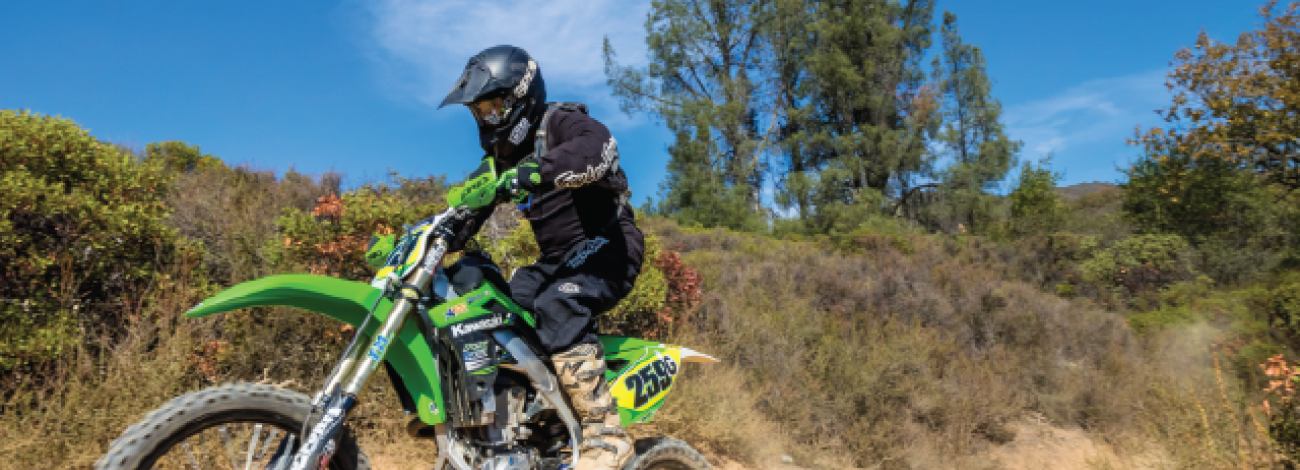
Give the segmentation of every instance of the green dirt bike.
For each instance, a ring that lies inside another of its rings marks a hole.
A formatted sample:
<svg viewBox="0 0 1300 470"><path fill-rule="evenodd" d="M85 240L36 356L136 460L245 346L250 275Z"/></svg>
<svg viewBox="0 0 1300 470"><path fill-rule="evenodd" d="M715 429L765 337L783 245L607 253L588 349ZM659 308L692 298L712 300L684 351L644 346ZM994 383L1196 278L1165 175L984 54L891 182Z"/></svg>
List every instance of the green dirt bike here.
<svg viewBox="0 0 1300 470"><path fill-rule="evenodd" d="M406 428L412 438L437 442L438 469L477 470L565 469L579 458L581 439L579 423L549 363L536 345L534 315L512 302L504 276L485 254L468 253L450 267L442 267L450 238L478 210L491 207L487 196L462 193L452 193L452 208L414 225L399 239L371 284L313 275L278 275L236 285L208 299L186 313L191 319L256 306L290 306L320 313L354 326L357 332L325 384L313 398L271 385L244 383L228 384L182 395L150 413L116 439L96 465L98 470L150 468L264 470L370 469L369 463L345 422L368 378L383 363L408 414L417 415ZM606 376L624 426L649 421L664 402L684 362L718 362L714 358L688 349L629 337L600 336L609 370ZM703 457L681 441L668 438L638 441L626 469L711 469ZM465 186L493 183L498 176L487 161Z"/></svg>

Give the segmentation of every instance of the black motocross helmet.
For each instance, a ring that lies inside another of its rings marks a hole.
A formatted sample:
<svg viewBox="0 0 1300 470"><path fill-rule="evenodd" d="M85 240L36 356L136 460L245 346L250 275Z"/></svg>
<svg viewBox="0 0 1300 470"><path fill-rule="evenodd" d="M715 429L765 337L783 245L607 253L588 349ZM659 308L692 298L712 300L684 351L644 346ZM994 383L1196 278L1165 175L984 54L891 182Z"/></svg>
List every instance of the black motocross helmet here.
<svg viewBox="0 0 1300 470"><path fill-rule="evenodd" d="M527 52L517 47L502 45L484 50L469 60L463 73L438 108L451 104L462 104L470 106L478 125L481 144L485 152L508 162L517 162L521 157L522 150L531 147L529 143L546 109L546 91L539 67ZM500 108L501 114L491 113L485 117L478 108L490 109L493 103Z"/></svg>

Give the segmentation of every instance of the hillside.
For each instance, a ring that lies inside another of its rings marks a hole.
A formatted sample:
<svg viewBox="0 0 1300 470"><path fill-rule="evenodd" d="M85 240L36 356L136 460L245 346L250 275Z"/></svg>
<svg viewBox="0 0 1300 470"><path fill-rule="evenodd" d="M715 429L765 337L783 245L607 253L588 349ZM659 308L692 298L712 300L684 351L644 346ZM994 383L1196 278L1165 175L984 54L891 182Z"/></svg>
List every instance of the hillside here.
<svg viewBox="0 0 1300 470"><path fill-rule="evenodd" d="M665 220L646 224L703 274L704 301L673 328L673 340L725 357L725 366L694 368L682 396L666 409L661 431L703 442L716 454L762 466L778 462L782 451L800 465L822 468L1021 468L1046 458L1044 444L1056 447L1057 468L1066 468L1061 452L1077 452L1072 468L1090 468L1087 461L1109 461L1123 468L1162 455L1172 463L1188 458L1176 442L1148 433L1153 425L1174 436L1196 429L1197 398L1179 393L1189 386L1214 391L1213 370L1186 367L1208 359L1206 345L1179 333L1143 339L1127 326L1124 317L1086 302L1066 300L1005 276L1010 267L994 261L1006 253L988 253L989 246L964 238L920 236L904 239L864 236L854 240L854 255L811 243L779 241L738 233L684 230ZM1219 404L1211 419L1230 419ZM1064 441L1079 449L1059 448Z"/></svg>
<svg viewBox="0 0 1300 470"><path fill-rule="evenodd" d="M1118 187L1115 184L1102 182L1087 182L1061 187L1055 187L1054 192L1067 200L1072 201L1105 189Z"/></svg>
<svg viewBox="0 0 1300 470"><path fill-rule="evenodd" d="M664 434L684 438L716 459L749 468L794 465L801 468L1032 468L1048 448L1100 465L1127 467L1158 461L1161 468L1235 468L1283 465L1295 453L1293 388L1277 388L1287 382L1300 282L1282 248L1194 244L1176 233L1138 233L1120 210L1120 188L1104 187L1066 203L1038 198L1062 218L1051 232L923 233L904 221L875 217L848 233L779 235L682 225L662 217L641 217L649 251L635 290L601 322L604 330L689 346L722 359L722 364L689 367L654 424L631 430L638 437ZM180 314L229 285L277 273L306 272L357 280L372 275L361 257L369 237L421 219L445 207L446 183L441 177L401 178L342 191L339 175L276 174L231 166L182 142L151 144L142 151L102 143L67 120L5 112L0 159L7 225L0 226L4 298L25 300L0 304L0 405L0 461L18 468L88 468L126 427L177 395L226 382L268 382L308 394L319 388L353 332L324 317L282 307L263 307L192 321ZM408 418L384 373L371 380L349 422L380 468L428 467L437 456L432 444L407 437ZM507 274L539 256L529 227L503 208L477 239Z"/></svg>

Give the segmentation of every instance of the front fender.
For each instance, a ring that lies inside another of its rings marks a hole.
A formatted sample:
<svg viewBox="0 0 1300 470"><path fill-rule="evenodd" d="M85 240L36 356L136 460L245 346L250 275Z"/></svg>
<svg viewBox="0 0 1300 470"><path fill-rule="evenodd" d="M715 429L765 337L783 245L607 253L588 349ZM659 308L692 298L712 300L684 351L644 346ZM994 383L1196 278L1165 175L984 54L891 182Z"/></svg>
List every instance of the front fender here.
<svg viewBox="0 0 1300 470"><path fill-rule="evenodd" d="M290 306L322 314L359 328L371 307L381 295L381 291L367 284L325 276L302 274L287 274L267 277L242 283L231 287L204 301L184 315L190 318L198 318L218 313L259 306ZM398 335L398 339L389 346L386 361L395 369L415 403L420 420L429 425L442 424L446 419L438 374L433 354L423 333L410 315ZM392 300L382 299L374 312L376 321L370 322L364 333L373 336L393 307Z"/></svg>

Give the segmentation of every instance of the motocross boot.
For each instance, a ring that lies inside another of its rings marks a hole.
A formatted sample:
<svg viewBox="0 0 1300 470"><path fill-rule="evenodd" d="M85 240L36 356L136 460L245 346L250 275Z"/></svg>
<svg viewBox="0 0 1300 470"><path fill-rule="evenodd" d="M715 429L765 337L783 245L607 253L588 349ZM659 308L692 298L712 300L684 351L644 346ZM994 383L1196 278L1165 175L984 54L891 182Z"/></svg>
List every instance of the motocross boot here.
<svg viewBox="0 0 1300 470"><path fill-rule="evenodd" d="M577 345L565 351L555 354L551 358L560 382L581 422L582 430L582 442L579 462L575 463L574 470L596 470L621 469L632 453L632 444L621 424L612 396L604 379L606 366L599 343L587 343Z"/></svg>

